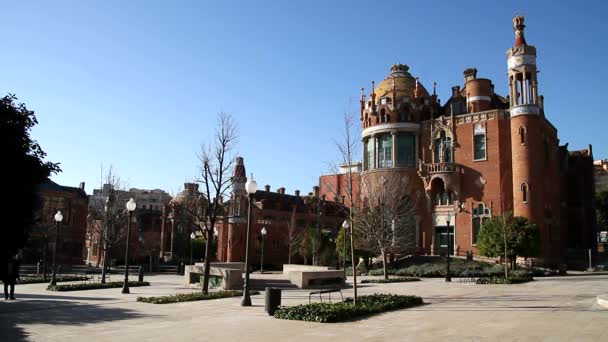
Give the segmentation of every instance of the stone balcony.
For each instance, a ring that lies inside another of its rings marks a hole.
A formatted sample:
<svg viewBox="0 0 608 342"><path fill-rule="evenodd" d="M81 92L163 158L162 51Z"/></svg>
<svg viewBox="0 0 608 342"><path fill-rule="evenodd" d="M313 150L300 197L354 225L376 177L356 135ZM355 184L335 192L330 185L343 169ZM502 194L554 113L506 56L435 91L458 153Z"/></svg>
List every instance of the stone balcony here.
<svg viewBox="0 0 608 342"><path fill-rule="evenodd" d="M421 164L421 173L431 174L429 175L436 174L457 173L461 173L463 168L460 164L454 163L431 163L429 164Z"/></svg>

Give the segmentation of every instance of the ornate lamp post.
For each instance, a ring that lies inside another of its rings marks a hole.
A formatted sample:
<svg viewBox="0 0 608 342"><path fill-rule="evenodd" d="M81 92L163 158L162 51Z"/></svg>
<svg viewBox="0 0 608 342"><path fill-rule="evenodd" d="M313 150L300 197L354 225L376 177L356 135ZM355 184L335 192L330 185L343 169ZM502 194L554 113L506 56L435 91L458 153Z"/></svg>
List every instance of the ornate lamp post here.
<svg viewBox="0 0 608 342"><path fill-rule="evenodd" d="M262 240L261 258L260 265L261 266L260 270L263 275L263 269L264 251L264 244L267 231L265 227L264 226L261 230Z"/></svg>
<svg viewBox="0 0 608 342"><path fill-rule="evenodd" d="M56 230L54 246L53 251L53 256L52 273L51 280L49 286L53 286L56 285L56 254L58 239L60 222L62 222L63 218L61 211L57 211L57 212L54 217L56 224Z"/></svg>
<svg viewBox="0 0 608 342"><path fill-rule="evenodd" d="M450 229L451 213L448 213L446 218L447 230L447 253L446 264L447 262L446 269L446 276L445 281L447 282L451 282L450 263L451 242L450 235Z"/></svg>
<svg viewBox="0 0 608 342"><path fill-rule="evenodd" d="M344 278L346 282L347 273L346 270L346 261L347 245L346 238L347 230L349 226L348 220L345 220L342 225L343 231L343 262Z"/></svg>
<svg viewBox="0 0 608 342"><path fill-rule="evenodd" d="M248 194L248 211L247 228L246 235L245 258L245 279L244 284L243 295L241 303L241 306L251 306L251 299L249 295L249 277L250 277L248 260L249 252L250 237L252 216L252 207L253 197L257 189L257 184L254 179L252 174L250 178L246 183L245 187Z"/></svg>
<svg viewBox="0 0 608 342"><path fill-rule="evenodd" d="M190 245L190 265L193 265L193 242L196 237L195 233L193 231L190 236L191 241Z"/></svg>
<svg viewBox="0 0 608 342"><path fill-rule="evenodd" d="M127 227L126 245L125 264L125 273L124 282L122 290L122 294L129 294L130 292L128 283L129 265L129 247L130 235L132 216L133 213L136 208L136 204L135 199L131 198L126 204L126 208L129 215Z"/></svg>

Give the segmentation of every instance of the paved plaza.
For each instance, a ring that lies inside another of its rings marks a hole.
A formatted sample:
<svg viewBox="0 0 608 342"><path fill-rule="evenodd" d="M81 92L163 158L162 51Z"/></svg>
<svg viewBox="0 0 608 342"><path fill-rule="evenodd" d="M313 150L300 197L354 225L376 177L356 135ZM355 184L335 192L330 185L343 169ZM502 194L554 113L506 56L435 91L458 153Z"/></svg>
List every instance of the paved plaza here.
<svg viewBox="0 0 608 342"><path fill-rule="evenodd" d="M244 341L420 341L445 339L451 341L471 340L514 341L608 341L608 310L596 304L596 296L608 291L608 275L540 278L531 283L516 285L484 285L462 284L457 281L447 285L442 279L424 279L419 282L384 284L360 284L360 294L368 294L378 292L420 295L428 305L391 312L347 323L326 324L279 320L268 316L264 311L264 294L252 296L254 307L240 308L240 298L157 305L135 302L137 296L162 295L194 291L183 287L181 277L170 275L147 276L153 286L131 288L131 295L121 295L119 289L108 289L57 293L44 291L46 284L17 285L17 301L0 302L0 341L11 341ZM283 291L283 304L292 305L308 302L308 291L291 289ZM272 282L278 275L263 275L267 282ZM352 295L352 290L347 288L344 295Z"/></svg>

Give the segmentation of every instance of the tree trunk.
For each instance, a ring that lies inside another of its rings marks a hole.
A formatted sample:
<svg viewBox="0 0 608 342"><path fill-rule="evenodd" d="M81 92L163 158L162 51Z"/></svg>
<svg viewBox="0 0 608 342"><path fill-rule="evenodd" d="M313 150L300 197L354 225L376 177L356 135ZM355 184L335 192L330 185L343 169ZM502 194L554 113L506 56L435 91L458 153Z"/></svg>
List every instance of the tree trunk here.
<svg viewBox="0 0 608 342"><path fill-rule="evenodd" d="M388 279L387 266L387 261L386 252L387 251L383 250L380 252L382 253L383 269L384 278L385 280Z"/></svg>
<svg viewBox="0 0 608 342"><path fill-rule="evenodd" d="M292 245L291 242L288 246L288 264L291 264L292 249Z"/></svg>
<svg viewBox="0 0 608 342"><path fill-rule="evenodd" d="M101 279L101 283L104 284L106 283L106 278L108 259L107 259L109 256L107 245L104 249L103 254L103 263Z"/></svg>
<svg viewBox="0 0 608 342"><path fill-rule="evenodd" d="M205 245L206 246L205 251L204 269L203 280L203 285L202 292L207 295L208 291L209 284L210 266L210 241L213 237L213 228L210 228L207 232L207 237ZM214 227L214 221L210 222L210 227Z"/></svg>

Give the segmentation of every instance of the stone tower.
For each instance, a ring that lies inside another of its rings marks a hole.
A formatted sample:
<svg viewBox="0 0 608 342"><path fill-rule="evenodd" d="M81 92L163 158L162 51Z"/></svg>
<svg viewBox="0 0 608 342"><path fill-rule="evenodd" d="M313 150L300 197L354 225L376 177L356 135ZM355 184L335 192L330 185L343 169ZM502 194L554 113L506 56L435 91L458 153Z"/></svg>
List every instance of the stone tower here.
<svg viewBox="0 0 608 342"><path fill-rule="evenodd" d="M536 59L536 47L527 44L524 35L524 18L516 15L513 19L515 35L514 46L507 50L511 128L513 179L513 211L515 216L522 216L535 221L540 218L539 213L534 211L535 204L540 203L541 185L538 181L542 175L538 174L539 169L537 163L541 155L542 141L539 131L541 131L543 122L542 111L539 105Z"/></svg>

